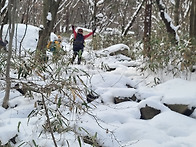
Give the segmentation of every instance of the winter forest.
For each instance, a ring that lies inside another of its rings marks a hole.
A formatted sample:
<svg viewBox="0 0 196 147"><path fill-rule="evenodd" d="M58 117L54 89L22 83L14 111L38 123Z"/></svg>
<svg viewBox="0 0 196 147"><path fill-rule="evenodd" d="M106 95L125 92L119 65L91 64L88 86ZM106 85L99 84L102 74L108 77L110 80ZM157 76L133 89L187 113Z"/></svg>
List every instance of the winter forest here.
<svg viewBox="0 0 196 147"><path fill-rule="evenodd" d="M196 135L196 28L196 0L0 0L0 147L145 147L194 147L196 143L195 139ZM82 29L82 48L76 52L75 48L77 37Z"/></svg>

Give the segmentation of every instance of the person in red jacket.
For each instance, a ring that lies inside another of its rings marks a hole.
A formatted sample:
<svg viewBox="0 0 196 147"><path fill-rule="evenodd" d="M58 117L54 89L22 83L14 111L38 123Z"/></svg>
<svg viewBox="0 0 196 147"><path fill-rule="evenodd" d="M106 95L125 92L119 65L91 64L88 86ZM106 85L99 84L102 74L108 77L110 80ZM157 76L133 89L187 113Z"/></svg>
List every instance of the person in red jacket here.
<svg viewBox="0 0 196 147"><path fill-rule="evenodd" d="M90 36L95 33L95 28L93 31L86 35L83 35L83 29L78 29L77 34L76 32L73 25L72 24L72 29L74 34L73 49L73 56L71 60L72 65L77 55L78 57L78 64L82 63L81 62L82 55L84 47L84 40Z"/></svg>

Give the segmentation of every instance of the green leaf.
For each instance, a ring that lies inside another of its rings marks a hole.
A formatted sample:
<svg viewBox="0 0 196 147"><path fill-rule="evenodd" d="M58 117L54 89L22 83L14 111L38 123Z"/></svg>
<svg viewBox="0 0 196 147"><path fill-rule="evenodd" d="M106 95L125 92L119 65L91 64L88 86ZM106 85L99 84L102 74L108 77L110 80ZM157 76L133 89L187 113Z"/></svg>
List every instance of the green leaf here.
<svg viewBox="0 0 196 147"><path fill-rule="evenodd" d="M78 135L78 140L80 147L82 147L81 142L81 140L79 136Z"/></svg>
<svg viewBox="0 0 196 147"><path fill-rule="evenodd" d="M20 122L19 120L17 128L18 132L20 132L19 129L21 124L21 120Z"/></svg>
<svg viewBox="0 0 196 147"><path fill-rule="evenodd" d="M61 96L58 100L57 106L58 106L59 109L62 103L61 100Z"/></svg>
<svg viewBox="0 0 196 147"><path fill-rule="evenodd" d="M19 80L21 73L22 75L23 68L21 67L19 67L18 74L18 78Z"/></svg>
<svg viewBox="0 0 196 147"><path fill-rule="evenodd" d="M18 147L22 146L22 145L26 143L24 142L22 142Z"/></svg>
<svg viewBox="0 0 196 147"><path fill-rule="evenodd" d="M32 140L33 143L35 147L38 147L35 141L36 140Z"/></svg>

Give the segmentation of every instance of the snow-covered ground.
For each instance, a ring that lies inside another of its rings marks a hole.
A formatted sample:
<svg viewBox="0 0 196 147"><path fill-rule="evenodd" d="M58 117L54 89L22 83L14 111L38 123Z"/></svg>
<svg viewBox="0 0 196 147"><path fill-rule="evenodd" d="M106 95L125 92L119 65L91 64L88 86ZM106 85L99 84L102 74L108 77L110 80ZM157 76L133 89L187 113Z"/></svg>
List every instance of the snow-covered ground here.
<svg viewBox="0 0 196 147"><path fill-rule="evenodd" d="M100 51L93 51L87 46L83 55L86 64L78 65L69 65L69 69L77 69L77 72L73 72L72 76L77 75L83 82L78 82L78 87L85 90L86 86L100 96L99 98L88 104L89 105L68 107L66 103L61 105L57 112L57 104L51 103L46 103L50 113L51 122L57 121L56 126L63 125L63 131L59 133L53 132L58 146L85 147L93 146L83 142L82 136L90 136L103 147L191 147L195 147L196 141L196 110L190 117L174 112L167 107L162 103L173 104L185 104L196 107L196 81L192 80L188 81L180 78L171 79L158 85L154 85L154 79L153 75L139 72L137 68L141 63L138 61L134 61L124 55L109 56L110 52L128 46L119 44ZM35 93L33 98L29 97L25 97L20 93L14 89L11 90L10 97L9 108L5 109L1 107L5 92L1 86L0 97L0 140L2 145L7 143L11 138L15 137L16 144L12 144L12 146L31 147L29 146L53 147L54 145L50 132L45 130L47 130L45 125L46 121L45 111L37 102L42 100L41 95ZM38 29L32 26L30 26L23 44L25 49L35 49ZM141 119L140 108L147 104L162 111L153 118L148 120ZM130 101L114 104L113 97L130 97L135 94L141 101L139 102ZM45 85L51 79L43 80L35 75L28 77L29 81ZM54 90L49 97L51 101L63 95ZM76 104L81 104L85 98L75 95L75 100ZM71 52L71 47L69 43L63 42L65 51ZM19 39L23 32L24 25L18 28L18 33ZM111 71L104 70L108 66L115 69ZM66 97L62 97L62 103L67 102ZM62 79L66 79L69 75L63 74ZM191 77L196 77L195 73L192 73ZM54 64L52 67L55 72L56 70ZM42 73L42 75L48 76L47 73ZM2 79L0 86L5 82ZM12 73L13 77L18 75ZM71 91L73 95L75 91ZM84 71L87 71L88 76ZM126 86L129 85L134 88ZM84 96L83 92L81 95Z"/></svg>

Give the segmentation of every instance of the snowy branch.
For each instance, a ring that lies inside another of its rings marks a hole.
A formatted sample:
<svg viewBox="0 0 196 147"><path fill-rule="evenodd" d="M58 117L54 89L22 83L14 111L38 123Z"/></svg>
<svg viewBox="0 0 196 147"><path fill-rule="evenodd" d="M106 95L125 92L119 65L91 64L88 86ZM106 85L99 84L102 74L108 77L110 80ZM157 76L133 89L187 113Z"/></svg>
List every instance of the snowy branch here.
<svg viewBox="0 0 196 147"><path fill-rule="evenodd" d="M179 37L177 31L179 27L180 26L174 26L173 22L172 24L172 20L171 18L165 11L165 6L162 1L163 0L156 0L158 7L159 7L160 15L166 26L167 32L171 34L172 36L173 34L173 39L177 42L179 42Z"/></svg>
<svg viewBox="0 0 196 147"><path fill-rule="evenodd" d="M137 9L134 13L131 19L125 28L122 34L122 36L125 36L128 32L128 31L133 24L135 20L137 15L141 9L144 2L144 0L140 3L140 4Z"/></svg>

